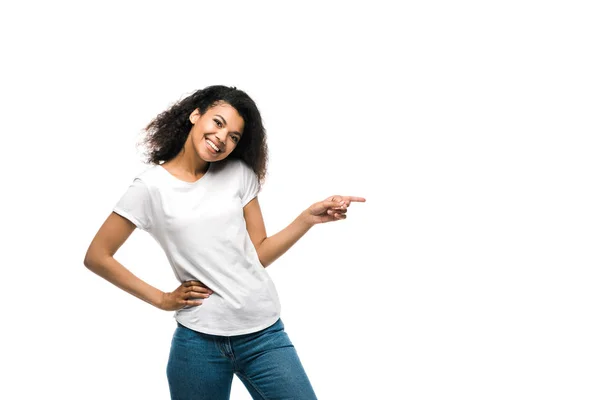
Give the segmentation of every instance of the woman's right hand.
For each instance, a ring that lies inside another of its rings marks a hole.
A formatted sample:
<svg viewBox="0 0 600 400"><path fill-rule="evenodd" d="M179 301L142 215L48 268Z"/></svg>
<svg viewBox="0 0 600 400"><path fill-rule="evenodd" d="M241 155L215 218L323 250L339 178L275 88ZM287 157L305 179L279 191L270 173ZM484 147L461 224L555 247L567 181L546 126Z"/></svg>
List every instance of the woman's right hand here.
<svg viewBox="0 0 600 400"><path fill-rule="evenodd" d="M197 299L204 299L209 297L214 292L200 281L189 280L182 283L175 291L163 293L162 300L159 308L166 311L173 311L181 309L187 306L198 306L202 304L202 300L194 300Z"/></svg>

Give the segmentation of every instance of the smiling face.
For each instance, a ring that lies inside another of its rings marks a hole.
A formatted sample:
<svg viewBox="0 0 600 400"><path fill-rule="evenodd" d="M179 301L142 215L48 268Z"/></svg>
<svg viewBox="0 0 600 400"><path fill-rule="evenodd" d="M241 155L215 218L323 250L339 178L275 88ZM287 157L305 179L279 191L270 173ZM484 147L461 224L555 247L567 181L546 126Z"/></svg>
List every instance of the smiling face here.
<svg viewBox="0 0 600 400"><path fill-rule="evenodd" d="M199 157L206 162L215 162L225 159L235 148L243 135L244 121L235 108L226 103L220 103L208 109L202 116L197 108L191 113L189 118L193 126L190 132L191 140L194 148Z"/></svg>

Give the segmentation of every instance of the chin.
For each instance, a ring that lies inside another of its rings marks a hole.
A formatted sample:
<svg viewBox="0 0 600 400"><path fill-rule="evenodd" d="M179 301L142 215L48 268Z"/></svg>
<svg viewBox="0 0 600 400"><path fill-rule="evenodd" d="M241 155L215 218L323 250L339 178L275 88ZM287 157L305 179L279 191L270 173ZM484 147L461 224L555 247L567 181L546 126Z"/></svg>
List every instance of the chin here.
<svg viewBox="0 0 600 400"><path fill-rule="evenodd" d="M216 162L221 161L227 158L229 154L224 155L222 154L217 155L209 154L205 154L198 152L197 153L198 155L203 161L208 162Z"/></svg>

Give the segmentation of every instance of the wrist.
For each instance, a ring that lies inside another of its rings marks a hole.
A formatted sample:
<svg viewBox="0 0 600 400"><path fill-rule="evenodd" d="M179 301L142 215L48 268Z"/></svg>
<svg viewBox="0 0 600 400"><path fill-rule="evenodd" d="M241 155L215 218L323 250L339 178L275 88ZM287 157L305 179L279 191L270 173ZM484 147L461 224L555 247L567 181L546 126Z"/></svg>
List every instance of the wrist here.
<svg viewBox="0 0 600 400"><path fill-rule="evenodd" d="M165 298L167 293L164 292L159 290L153 299L152 304L153 305L158 308L162 310L164 310Z"/></svg>
<svg viewBox="0 0 600 400"><path fill-rule="evenodd" d="M299 215L298 219L301 223L306 229L309 229L315 225L314 219L310 213L308 209L306 209Z"/></svg>

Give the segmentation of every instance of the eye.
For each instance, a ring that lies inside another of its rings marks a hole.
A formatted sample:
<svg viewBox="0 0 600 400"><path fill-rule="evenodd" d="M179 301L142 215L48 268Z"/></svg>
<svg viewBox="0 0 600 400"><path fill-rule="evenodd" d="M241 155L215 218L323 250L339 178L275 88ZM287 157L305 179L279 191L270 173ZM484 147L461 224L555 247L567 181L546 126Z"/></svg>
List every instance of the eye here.
<svg viewBox="0 0 600 400"><path fill-rule="evenodd" d="M233 135L231 137L234 142L234 143L238 143L239 142L239 138L237 136Z"/></svg>
<svg viewBox="0 0 600 400"><path fill-rule="evenodd" d="M219 128L221 128L223 125L221 121L217 119L214 119L214 121Z"/></svg>

